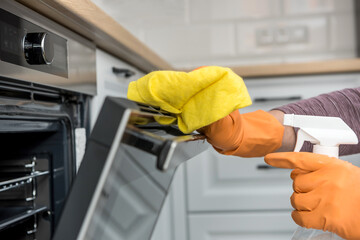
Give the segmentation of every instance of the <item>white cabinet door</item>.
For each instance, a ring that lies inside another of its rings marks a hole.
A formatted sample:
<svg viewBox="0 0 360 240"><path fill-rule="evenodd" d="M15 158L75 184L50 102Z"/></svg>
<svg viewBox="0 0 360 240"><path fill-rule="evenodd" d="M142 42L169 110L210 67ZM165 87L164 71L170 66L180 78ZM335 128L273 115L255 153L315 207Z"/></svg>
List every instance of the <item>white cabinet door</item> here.
<svg viewBox="0 0 360 240"><path fill-rule="evenodd" d="M188 180L188 207L190 212L203 211L222 211L245 210L277 210L292 209L289 200L292 193L292 183L289 177L291 170L267 167L262 158L254 158L248 159L232 156L225 156L221 155L212 149L209 150L190 160L187 164Z"/></svg>
<svg viewBox="0 0 360 240"><path fill-rule="evenodd" d="M188 207L190 212L205 211L209 212L214 211L249 210L274 210L291 209L290 203L289 199L292 193L292 182L289 177L291 170L270 168L264 163L263 158L253 158L247 159L238 157L222 155L213 150L210 150L188 161L187 168ZM287 78L250 80L245 83L254 102L252 106L239 110L242 112L248 112L260 109L268 110L285 104L291 101L295 101L299 98L304 99L324 93L349 87L359 87L359 76L355 74L343 75L315 76Z"/></svg>
<svg viewBox="0 0 360 240"><path fill-rule="evenodd" d="M189 230L190 240L289 240L298 226L293 221L290 215L291 211L284 211L282 212L257 212L217 214L194 214L189 217Z"/></svg>
<svg viewBox="0 0 360 240"><path fill-rule="evenodd" d="M345 88L349 88L360 87L360 74L350 74L336 75L309 76L288 77L278 78L258 79L244 80L250 95L254 103L262 105L262 109L268 109L268 107L280 106L285 102L289 102L299 100L299 98L304 99L316 96L323 93L327 93L338 90L341 90ZM246 112L247 108L244 109Z"/></svg>
<svg viewBox="0 0 360 240"><path fill-rule="evenodd" d="M96 52L96 65L97 87L97 95L93 99L91 105L91 119L92 127L95 122L104 100L106 96L122 97L126 98L128 86L129 83L136 80L145 74L130 65L111 55L101 50L97 49ZM119 70L128 71L128 76L125 71L124 73L119 72ZM113 68L117 69L119 73L114 73Z"/></svg>
<svg viewBox="0 0 360 240"><path fill-rule="evenodd" d="M153 233L151 240L187 240L187 216L185 196L186 195L185 191L184 170L184 166L179 166L176 172L170 188L170 191L166 199Z"/></svg>

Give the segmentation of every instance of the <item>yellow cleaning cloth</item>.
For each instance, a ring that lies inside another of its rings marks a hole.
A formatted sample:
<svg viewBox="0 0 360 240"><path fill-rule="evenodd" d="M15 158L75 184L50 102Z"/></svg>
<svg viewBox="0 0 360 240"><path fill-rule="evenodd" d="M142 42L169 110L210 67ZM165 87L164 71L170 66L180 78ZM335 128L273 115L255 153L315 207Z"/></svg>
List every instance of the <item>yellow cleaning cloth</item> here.
<svg viewBox="0 0 360 240"><path fill-rule="evenodd" d="M229 68L210 66L198 69L188 73L176 71L154 71L135 81L130 83L128 90L127 97L131 100L159 107L166 111L176 114L179 128L183 133L189 133L195 130L210 124L226 116L235 110L241 108L251 105L251 100L246 87L242 79ZM162 122L160 118L158 121L163 124L169 124L169 121Z"/></svg>

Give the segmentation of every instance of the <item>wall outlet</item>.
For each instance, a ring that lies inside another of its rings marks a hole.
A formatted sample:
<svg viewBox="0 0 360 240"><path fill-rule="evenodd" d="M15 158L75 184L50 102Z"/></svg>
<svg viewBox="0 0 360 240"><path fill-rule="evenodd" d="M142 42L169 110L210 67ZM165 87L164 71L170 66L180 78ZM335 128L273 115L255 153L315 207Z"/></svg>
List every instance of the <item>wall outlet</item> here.
<svg viewBox="0 0 360 240"><path fill-rule="evenodd" d="M280 26L276 27L261 28L256 30L256 46L265 46L280 45L298 43L304 43L308 41L308 26Z"/></svg>
<svg viewBox="0 0 360 240"><path fill-rule="evenodd" d="M290 32L288 27L278 27L275 32L275 43L278 44L286 44L290 42Z"/></svg>
<svg viewBox="0 0 360 240"><path fill-rule="evenodd" d="M272 28L262 28L256 30L256 42L257 46L262 46L273 45L274 43L274 29Z"/></svg>
<svg viewBox="0 0 360 240"><path fill-rule="evenodd" d="M308 27L306 26L294 26L289 28L290 36L290 42L293 43L303 43L308 41Z"/></svg>

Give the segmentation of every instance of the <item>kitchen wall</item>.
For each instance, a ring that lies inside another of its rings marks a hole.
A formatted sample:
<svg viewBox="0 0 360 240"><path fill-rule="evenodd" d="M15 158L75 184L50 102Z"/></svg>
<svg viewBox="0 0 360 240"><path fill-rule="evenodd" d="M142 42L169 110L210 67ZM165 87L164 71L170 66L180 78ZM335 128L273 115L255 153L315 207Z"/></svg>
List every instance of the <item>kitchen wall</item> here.
<svg viewBox="0 0 360 240"><path fill-rule="evenodd" d="M175 67L190 68L202 65L221 65L226 66L277 63L300 62L330 59L352 58L356 56L354 13L354 0L91 0L157 53Z"/></svg>

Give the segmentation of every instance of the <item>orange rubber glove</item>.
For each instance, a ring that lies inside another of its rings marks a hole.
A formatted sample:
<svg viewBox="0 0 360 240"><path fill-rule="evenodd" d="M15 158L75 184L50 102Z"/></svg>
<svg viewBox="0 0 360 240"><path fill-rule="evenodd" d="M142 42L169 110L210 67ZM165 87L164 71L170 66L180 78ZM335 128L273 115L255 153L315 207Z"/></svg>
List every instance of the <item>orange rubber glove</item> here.
<svg viewBox="0 0 360 240"><path fill-rule="evenodd" d="M265 158L265 162L275 167L294 169L291 174L294 192L291 198L291 204L295 209L292 213L292 217L297 224L303 227L323 230L333 232L343 238L351 240L360 239L360 168L355 166L348 162L332 157L320 154L300 152L269 153Z"/></svg>
<svg viewBox="0 0 360 240"><path fill-rule="evenodd" d="M275 151L281 147L284 130L284 126L272 115L264 111L260 110L250 113L240 114L238 110L236 110L224 118L223 118L199 130L198 131L206 135L208 141L219 153L227 155L234 155L244 157L259 157Z"/></svg>

